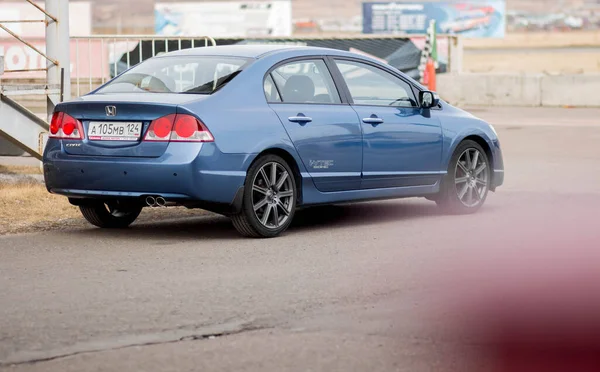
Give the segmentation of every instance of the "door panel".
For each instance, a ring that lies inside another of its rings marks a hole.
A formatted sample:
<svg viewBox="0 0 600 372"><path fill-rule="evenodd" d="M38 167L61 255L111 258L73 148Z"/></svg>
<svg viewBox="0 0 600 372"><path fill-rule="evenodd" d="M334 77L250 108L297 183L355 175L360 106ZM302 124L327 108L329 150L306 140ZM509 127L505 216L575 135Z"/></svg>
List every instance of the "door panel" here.
<svg viewBox="0 0 600 372"><path fill-rule="evenodd" d="M426 117L418 106L412 89L408 83L390 73L372 65L356 61L336 60L335 62L343 77L353 101L353 107L361 121L363 133L363 172L362 189L415 186L436 184L440 177L442 144L441 124L430 109Z"/></svg>
<svg viewBox="0 0 600 372"><path fill-rule="evenodd" d="M419 108L404 108L361 106L354 107L360 118L369 118L373 115L384 121L380 124L363 123L363 179L362 188L375 188L432 185L436 183L439 177L442 143L441 128L437 119L423 117Z"/></svg>
<svg viewBox="0 0 600 372"><path fill-rule="evenodd" d="M322 192L359 189L362 163L362 141L359 123L356 114L350 106L316 105L286 104L272 104L271 107L275 110L294 144L305 166L312 177L317 188ZM312 120L309 122L289 120L302 117Z"/></svg>
<svg viewBox="0 0 600 372"><path fill-rule="evenodd" d="M276 68L265 80L265 93L272 109L276 112L295 146L300 157L318 189L323 192L339 191L361 189L362 151L362 129L355 111L348 105L339 104L341 99L323 59L310 59L291 62ZM274 83L279 94L274 93L271 87Z"/></svg>

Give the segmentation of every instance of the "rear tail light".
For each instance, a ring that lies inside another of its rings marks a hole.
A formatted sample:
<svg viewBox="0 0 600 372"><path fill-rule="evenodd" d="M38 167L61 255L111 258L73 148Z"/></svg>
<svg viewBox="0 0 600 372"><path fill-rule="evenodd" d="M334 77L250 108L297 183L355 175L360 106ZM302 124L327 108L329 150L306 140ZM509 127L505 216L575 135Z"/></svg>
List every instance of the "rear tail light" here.
<svg viewBox="0 0 600 372"><path fill-rule="evenodd" d="M213 142L214 138L206 126L198 119L190 115L177 115L174 124L174 131L171 132L171 141L182 142Z"/></svg>
<svg viewBox="0 0 600 372"><path fill-rule="evenodd" d="M63 112L55 112L51 120L49 138L83 140L83 127L82 123L78 120L67 114Z"/></svg>
<svg viewBox="0 0 600 372"><path fill-rule="evenodd" d="M170 141L175 142L213 142L214 138L206 126L200 120L193 116L184 114L171 114L155 120L151 123L144 139L145 141L166 142Z"/></svg>
<svg viewBox="0 0 600 372"><path fill-rule="evenodd" d="M152 121L144 139L146 141L164 142L168 142L170 138L174 123L176 115L172 114L157 119Z"/></svg>

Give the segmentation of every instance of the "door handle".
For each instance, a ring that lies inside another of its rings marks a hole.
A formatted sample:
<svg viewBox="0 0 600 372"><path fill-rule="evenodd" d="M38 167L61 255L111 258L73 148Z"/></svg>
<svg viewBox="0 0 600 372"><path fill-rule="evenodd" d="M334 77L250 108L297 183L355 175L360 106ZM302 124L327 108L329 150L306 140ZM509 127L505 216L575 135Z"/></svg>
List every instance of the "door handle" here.
<svg viewBox="0 0 600 372"><path fill-rule="evenodd" d="M375 125L384 123L384 120L380 118L374 117L371 117L367 118L363 118L362 121L367 124L370 124Z"/></svg>
<svg viewBox="0 0 600 372"><path fill-rule="evenodd" d="M288 118L289 121L292 122L305 124L304 123L312 122L312 118L305 116L302 114L298 114L297 116L293 116Z"/></svg>

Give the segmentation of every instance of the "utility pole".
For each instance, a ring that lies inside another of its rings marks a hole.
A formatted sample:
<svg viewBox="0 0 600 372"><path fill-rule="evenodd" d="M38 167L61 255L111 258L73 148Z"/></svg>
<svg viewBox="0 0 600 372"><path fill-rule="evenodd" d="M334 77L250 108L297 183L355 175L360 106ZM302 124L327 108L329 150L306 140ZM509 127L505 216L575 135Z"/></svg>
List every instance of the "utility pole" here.
<svg viewBox="0 0 600 372"><path fill-rule="evenodd" d="M58 62L56 65L48 60L47 81L49 88L56 92L56 89L62 86L63 97L58 93L52 93L47 95L47 111L49 120L56 105L63 99L70 99L71 95L70 70L70 43L69 20L69 0L45 0L46 20L46 54L52 59ZM56 20L52 19L48 14L53 16Z"/></svg>

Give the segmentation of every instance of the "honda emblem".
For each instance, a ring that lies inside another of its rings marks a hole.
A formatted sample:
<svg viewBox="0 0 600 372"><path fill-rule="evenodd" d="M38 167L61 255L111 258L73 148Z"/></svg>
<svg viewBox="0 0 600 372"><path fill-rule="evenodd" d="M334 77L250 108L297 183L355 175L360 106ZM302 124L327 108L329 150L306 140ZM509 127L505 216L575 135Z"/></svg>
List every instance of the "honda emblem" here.
<svg viewBox="0 0 600 372"><path fill-rule="evenodd" d="M116 106L106 106L105 108L106 116L116 116L117 110L116 111Z"/></svg>

